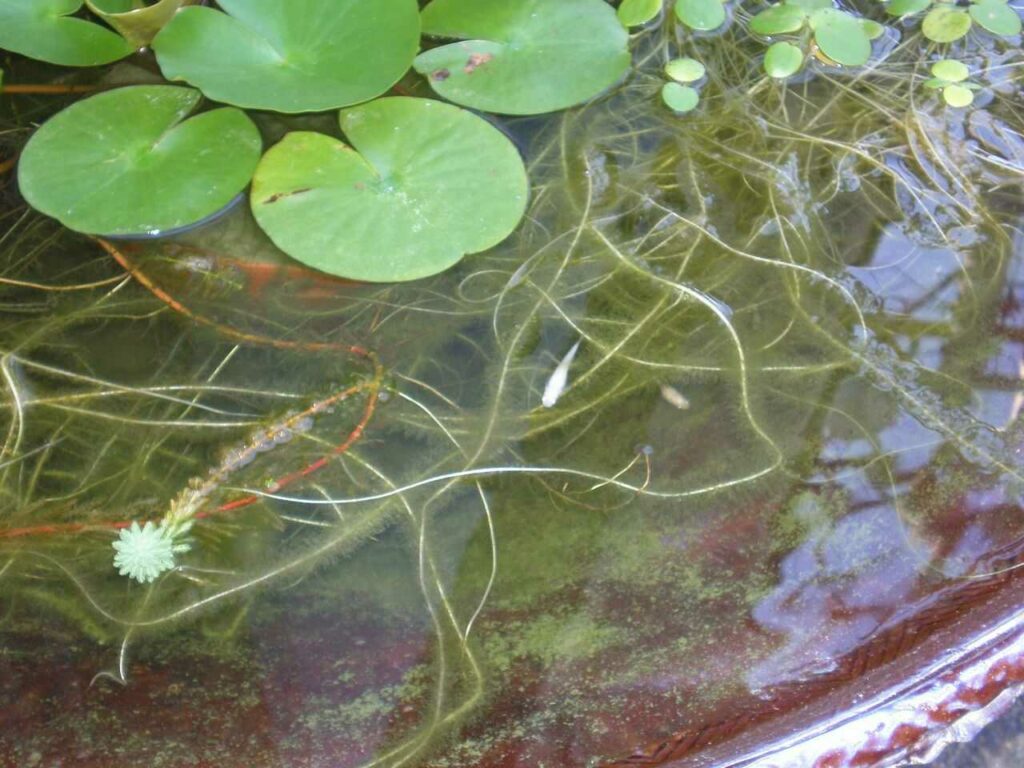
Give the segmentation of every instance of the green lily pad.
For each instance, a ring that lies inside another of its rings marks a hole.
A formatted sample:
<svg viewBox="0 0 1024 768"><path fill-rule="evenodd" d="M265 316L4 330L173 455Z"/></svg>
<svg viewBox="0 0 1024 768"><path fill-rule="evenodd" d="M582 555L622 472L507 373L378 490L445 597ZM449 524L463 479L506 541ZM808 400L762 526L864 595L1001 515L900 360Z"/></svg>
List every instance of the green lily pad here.
<svg viewBox="0 0 1024 768"><path fill-rule="evenodd" d="M200 0L161 0L151 5L145 5L135 0L85 0L86 6L96 15L116 30L135 47L143 47L149 45L158 32L164 27L181 7L198 3Z"/></svg>
<svg viewBox="0 0 1024 768"><path fill-rule="evenodd" d="M820 10L833 8L832 0L786 0L787 5L801 9L808 13Z"/></svg>
<svg viewBox="0 0 1024 768"><path fill-rule="evenodd" d="M687 26L697 31L710 31L716 29L724 24L726 17L725 5L719 0L676 0L675 7L675 12L678 19Z"/></svg>
<svg viewBox="0 0 1024 768"><path fill-rule="evenodd" d="M787 42L776 42L768 48L764 61L765 72L771 77L780 79L790 77L800 69L804 60L804 52L796 46Z"/></svg>
<svg viewBox="0 0 1024 768"><path fill-rule="evenodd" d="M670 61L665 67L665 72L671 79L681 83L689 83L698 81L705 75L706 69L702 63L692 58L679 58Z"/></svg>
<svg viewBox="0 0 1024 768"><path fill-rule="evenodd" d="M18 178L23 197L34 207L77 231L103 235L153 234L193 224L222 209L246 187L259 160L262 144L257 128L245 114L234 108L221 108L189 118L201 100L200 92L180 86L132 86L102 93L75 103L45 123L32 137L21 155Z"/></svg>
<svg viewBox="0 0 1024 768"><path fill-rule="evenodd" d="M692 111L699 104L699 94L695 88L674 82L669 82L664 85L661 91L661 96L664 103L675 112L681 114Z"/></svg>
<svg viewBox="0 0 1024 768"><path fill-rule="evenodd" d="M922 31L926 38L937 43L947 43L955 41L965 36L971 27L971 18L967 12L956 7L944 4L932 8L926 15L922 24Z"/></svg>
<svg viewBox="0 0 1024 768"><path fill-rule="evenodd" d="M751 20L750 29L755 33L767 36L795 32L802 28L806 19L806 12L801 8L788 4L772 6L759 13Z"/></svg>
<svg viewBox="0 0 1024 768"><path fill-rule="evenodd" d="M957 108L963 108L969 106L973 101L974 95L972 90L961 85L955 84L950 84L943 88L942 93L945 102L950 106Z"/></svg>
<svg viewBox="0 0 1024 768"><path fill-rule="evenodd" d="M524 214L528 195L528 181L522 159L510 139L482 118L455 106L428 99L389 96L341 112L341 127L351 146L319 133L297 132L289 134L266 154L257 169L251 195L252 210L260 226L282 250L310 267L356 280L384 282L411 280L442 272L466 255L490 248L509 236Z"/></svg>
<svg viewBox="0 0 1024 768"><path fill-rule="evenodd" d="M871 44L860 18L835 8L829 8L816 11L808 18L815 35L815 41L822 52L830 59L842 65L851 66L860 66L867 62L871 53Z"/></svg>
<svg viewBox="0 0 1024 768"><path fill-rule="evenodd" d="M661 10L663 0L623 0L617 11L618 18L624 26L629 27L641 26L655 18Z"/></svg>
<svg viewBox="0 0 1024 768"><path fill-rule="evenodd" d="M416 0L275 0L219 0L223 12L208 7L194 6L181 9L152 42L161 68L167 79L188 81L213 99L243 107L291 113L323 111L364 101L384 93L407 72L419 45L419 23Z"/></svg>
<svg viewBox="0 0 1024 768"><path fill-rule="evenodd" d="M931 65L931 72L935 78L951 83L957 83L967 79L969 76L969 68L961 62L956 60L941 60Z"/></svg>
<svg viewBox="0 0 1024 768"><path fill-rule="evenodd" d="M969 8L970 15L978 24L991 33L1002 36L1013 36L1019 34L1022 29L1021 19L1017 12L1007 4L1006 0L979 0Z"/></svg>
<svg viewBox="0 0 1024 768"><path fill-rule="evenodd" d="M0 48L36 59L64 66L94 66L113 62L132 53L132 47L124 38L103 26L70 16L81 9L84 0L0 0Z"/></svg>
<svg viewBox="0 0 1024 768"><path fill-rule="evenodd" d="M898 17L903 17L919 13L929 8L932 4L932 0L892 0L886 7L886 12L890 15Z"/></svg>
<svg viewBox="0 0 1024 768"><path fill-rule="evenodd" d="M619 81L629 69L628 35L611 6L602 0L434 0L422 10L421 19L425 35L460 40L419 54L414 63L415 70L426 76L434 92L458 104L485 111L506 114L538 114L567 108L595 97Z"/></svg>

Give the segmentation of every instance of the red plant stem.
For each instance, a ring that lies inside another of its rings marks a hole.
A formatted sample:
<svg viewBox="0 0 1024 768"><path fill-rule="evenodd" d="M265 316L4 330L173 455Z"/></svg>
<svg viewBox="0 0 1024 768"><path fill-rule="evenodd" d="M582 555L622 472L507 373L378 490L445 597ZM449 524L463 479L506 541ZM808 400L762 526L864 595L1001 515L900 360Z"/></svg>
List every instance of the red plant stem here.
<svg viewBox="0 0 1024 768"><path fill-rule="evenodd" d="M93 85L37 84L5 84L0 87L0 93L7 94L28 94L57 95L87 93L95 92L100 87Z"/></svg>
<svg viewBox="0 0 1024 768"><path fill-rule="evenodd" d="M368 390L369 394L360 420L347 436L326 455L322 456L301 469L284 475L271 483L270 492L275 493L327 466L332 458L344 454L361 439L376 409L383 377L383 369L375 355L361 347L335 343L313 343L285 341L241 332L197 314L183 305L150 280L141 270L108 241L97 239L98 243L132 276L159 299L174 310L195 321L213 328L233 339L276 348L297 348L315 351L325 350L346 351L369 360L373 366L373 378L351 386L315 403L305 410L288 418L283 425L273 427L265 431L266 435L293 424L304 418L315 415L361 391ZM133 520L119 520L90 523L70 523L30 526L0 530L0 540L34 536L68 534L90 531L108 531L128 528ZM197 512L194 519L201 519L247 507L260 501L263 497L257 494L249 494L211 509ZM211 492L225 480L236 467L227 462L212 472L212 477L205 481L210 487Z"/></svg>

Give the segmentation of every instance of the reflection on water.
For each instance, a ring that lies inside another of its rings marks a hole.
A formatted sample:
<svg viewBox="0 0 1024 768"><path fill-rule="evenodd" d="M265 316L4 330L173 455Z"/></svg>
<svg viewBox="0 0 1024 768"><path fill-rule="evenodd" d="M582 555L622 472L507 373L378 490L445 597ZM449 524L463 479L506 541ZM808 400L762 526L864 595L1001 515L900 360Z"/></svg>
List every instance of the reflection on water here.
<svg viewBox="0 0 1024 768"><path fill-rule="evenodd" d="M3 393L0 564L4 622L0 682L0 760L17 765L284 765L559 766L600 764L729 712L786 710L793 686L810 680L841 686L852 654L1017 556L1024 523L1021 496L1022 322L1020 244L1021 121L1011 97L965 113L926 103L908 112L908 85L883 68L883 85L820 76L793 89L744 79L700 43L711 77L699 115L679 120L658 106L658 50L623 87L592 105L548 118L502 122L523 146L535 187L528 219L509 241L434 279L396 286L357 285L312 274L282 259L241 210L175 240L103 247L27 212L7 185L0 296ZM114 532L131 520L158 519L188 488L202 497L193 550L152 587L129 583L112 568ZM551 408L541 404L550 376L578 341L564 392Z"/></svg>

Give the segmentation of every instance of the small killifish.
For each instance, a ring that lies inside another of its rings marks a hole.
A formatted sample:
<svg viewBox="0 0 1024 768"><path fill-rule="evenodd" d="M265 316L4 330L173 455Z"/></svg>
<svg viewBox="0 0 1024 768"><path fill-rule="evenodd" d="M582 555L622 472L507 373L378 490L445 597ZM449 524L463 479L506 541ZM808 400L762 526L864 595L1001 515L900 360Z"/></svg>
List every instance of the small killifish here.
<svg viewBox="0 0 1024 768"><path fill-rule="evenodd" d="M582 339L576 342L557 366L547 382L542 397L542 404L547 408L554 406L562 394L567 384L569 369L581 343Z"/></svg>
<svg viewBox="0 0 1024 768"><path fill-rule="evenodd" d="M689 409L690 405L689 401L680 391L668 384L662 384L660 387L661 396L667 403L680 410L684 410Z"/></svg>

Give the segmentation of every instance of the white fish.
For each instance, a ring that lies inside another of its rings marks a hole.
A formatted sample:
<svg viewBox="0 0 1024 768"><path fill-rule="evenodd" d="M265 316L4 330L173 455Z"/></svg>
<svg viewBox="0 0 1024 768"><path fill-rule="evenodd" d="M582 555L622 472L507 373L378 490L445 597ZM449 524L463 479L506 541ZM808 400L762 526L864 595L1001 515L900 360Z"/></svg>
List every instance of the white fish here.
<svg viewBox="0 0 1024 768"><path fill-rule="evenodd" d="M671 385L663 384L660 387L661 396L667 403L680 410L684 410L689 409L690 405L689 401L681 392Z"/></svg>
<svg viewBox="0 0 1024 768"><path fill-rule="evenodd" d="M567 384L569 369L581 343L582 339L576 342L557 366L547 382L542 397L542 404L547 408L553 407L561 396Z"/></svg>

